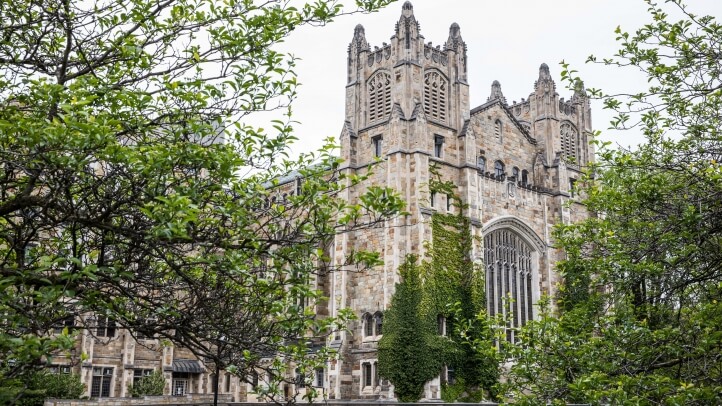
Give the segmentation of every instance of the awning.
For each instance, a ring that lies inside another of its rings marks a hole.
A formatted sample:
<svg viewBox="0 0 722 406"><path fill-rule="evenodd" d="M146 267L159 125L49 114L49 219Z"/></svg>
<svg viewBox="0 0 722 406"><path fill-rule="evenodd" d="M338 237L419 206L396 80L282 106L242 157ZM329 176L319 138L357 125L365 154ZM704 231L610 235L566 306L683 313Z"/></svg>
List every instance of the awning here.
<svg viewBox="0 0 722 406"><path fill-rule="evenodd" d="M204 369L198 360L173 360L173 372L196 374L203 373Z"/></svg>

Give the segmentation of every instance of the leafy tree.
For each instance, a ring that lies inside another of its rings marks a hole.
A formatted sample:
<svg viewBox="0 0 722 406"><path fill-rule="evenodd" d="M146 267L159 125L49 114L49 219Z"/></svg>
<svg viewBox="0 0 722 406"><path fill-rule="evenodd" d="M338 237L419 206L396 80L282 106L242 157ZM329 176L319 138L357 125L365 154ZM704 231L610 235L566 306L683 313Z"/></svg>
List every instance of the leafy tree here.
<svg viewBox="0 0 722 406"><path fill-rule="evenodd" d="M373 225L398 213L403 204L395 193L371 187L357 205L342 201L337 193L363 180L340 175L331 143L317 153L287 158L293 137L289 106L297 93L292 57L276 52L273 47L301 25L323 25L342 13L377 9L388 0L359 0L351 11L335 0L292 6L289 1L221 0L174 0L30 1L20 2L1 0L0 9L0 245L0 392L23 394L17 379L41 367L48 355L61 354L73 346L73 331L54 336L51 329L71 316L75 326L93 332L97 321L106 317L135 334L158 337L167 345L181 345L242 375L254 368L268 368L275 380L285 376L282 367L305 352L305 342L319 340L342 325L345 317L316 319L311 309L321 295L311 287L313 279L333 270L326 251L335 234ZM267 130L242 124L247 115L273 109L285 114ZM356 251L343 265L363 267L378 264L378 255ZM296 179L299 191L281 195L279 179ZM309 308L299 304L301 296L309 300ZM274 353L278 360L260 363Z"/></svg>
<svg viewBox="0 0 722 406"><path fill-rule="evenodd" d="M648 77L649 89L627 94L607 94L591 88L588 95L602 99L606 107L617 112L613 127L642 132L646 141L633 150L615 149L602 143L597 163L581 188L589 211L598 214L579 224L557 227L555 237L568 256L558 266L566 281L560 300L561 315L546 314L541 320L531 323L515 355L519 361L511 370L509 393L535 404L554 399L616 404L719 404L722 400L722 302L722 199L721 137L722 85L722 26L711 16L697 16L678 0L660 6L647 0L652 21L632 33L616 29L621 48L613 58L589 60L614 67L639 69ZM573 71L567 69L564 76L573 83L579 83ZM677 13L683 18L675 22L669 14Z"/></svg>
<svg viewBox="0 0 722 406"><path fill-rule="evenodd" d="M54 374L47 371L36 371L23 377L24 381L21 385L17 385L16 390L22 387L26 387L25 391L18 404L24 406L40 406L44 404L45 399L53 398L56 399L78 399L85 391L85 386L81 381L79 375L73 374ZM8 403L10 397L2 397L3 404Z"/></svg>
<svg viewBox="0 0 722 406"><path fill-rule="evenodd" d="M163 394L166 382L165 378L163 376L162 372L158 371L154 371L152 374L144 376L135 384L130 387L131 396L135 397L148 396L158 396Z"/></svg>

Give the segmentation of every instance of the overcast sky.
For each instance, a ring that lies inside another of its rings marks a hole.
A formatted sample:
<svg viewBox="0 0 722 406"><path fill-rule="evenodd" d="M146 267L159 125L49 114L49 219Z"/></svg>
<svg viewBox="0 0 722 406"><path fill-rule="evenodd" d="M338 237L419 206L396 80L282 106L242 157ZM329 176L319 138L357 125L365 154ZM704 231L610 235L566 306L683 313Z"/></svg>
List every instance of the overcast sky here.
<svg viewBox="0 0 722 406"><path fill-rule="evenodd" d="M644 85L644 78L629 71L585 64L588 55L611 56L617 49L614 31L618 25L630 32L651 21L643 0L515 0L497 1L475 0L416 0L411 2L425 42L443 46L448 36L449 26L455 22L461 26L461 34L467 46L471 107L482 104L489 95L492 80L499 80L504 94L509 102L529 97L541 63L547 63L556 82L559 95L567 99L572 95L560 81L560 61L565 60L578 70L588 87L602 88L606 91L637 89ZM347 47L352 38L355 24L362 24L371 47L390 41L403 4L401 0L374 14L345 16L324 27L306 27L294 33L282 47L300 57L296 71L302 84L294 109L295 119L301 122L295 129L300 140L292 149L297 152L317 149L325 137L339 136L344 118ZM593 105L592 119L595 129L602 130L604 138L626 146L636 144L642 140L630 132L616 133L607 130L611 116L598 105ZM722 19L722 0L688 0L689 9L696 14L709 14Z"/></svg>

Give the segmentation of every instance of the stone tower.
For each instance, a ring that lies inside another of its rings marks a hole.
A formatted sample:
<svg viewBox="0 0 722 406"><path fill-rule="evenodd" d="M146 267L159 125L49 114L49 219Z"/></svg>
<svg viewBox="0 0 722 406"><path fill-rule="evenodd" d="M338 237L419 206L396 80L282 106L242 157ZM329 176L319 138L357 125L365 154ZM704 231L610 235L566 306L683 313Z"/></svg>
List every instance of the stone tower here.
<svg viewBox="0 0 722 406"><path fill-rule="evenodd" d="M484 264L487 283L488 308L491 313L513 311L516 328L535 316L534 304L543 293L553 294L558 277L553 266L561 254L552 248L551 228L555 223L575 221L587 215L583 207L575 202L571 187L593 155L589 142L591 119L589 103L580 86L568 102L559 97L547 64L542 64L528 100L508 104L499 82L493 81L487 102L471 109L467 76L467 49L458 24L451 24L447 40L442 46L425 43L411 3L405 2L390 43L372 47L366 40L364 27L357 25L348 49L345 117L340 139L346 174L372 174L366 184L346 191L344 197L353 203L366 186L374 184L394 187L406 201L409 214L378 227L336 237L333 248L337 264L355 250L380 251L385 265L365 272L338 272L329 276L330 296L328 313L336 315L341 308L351 308L360 319L349 330L333 338L329 345L339 349L342 357L328 366L326 391L331 399L392 399L394 390L377 372L377 343L383 333L383 316L399 279L397 270L407 253L423 255L423 242L431 238L429 220L432 213L456 210L445 196L434 196L428 191L429 167L436 166L444 179L455 182L459 196L466 202L477 243L471 254L475 260ZM427 384L426 398L440 398L438 378ZM513 296L515 309L503 309L501 296ZM506 336L515 339L511 328Z"/></svg>

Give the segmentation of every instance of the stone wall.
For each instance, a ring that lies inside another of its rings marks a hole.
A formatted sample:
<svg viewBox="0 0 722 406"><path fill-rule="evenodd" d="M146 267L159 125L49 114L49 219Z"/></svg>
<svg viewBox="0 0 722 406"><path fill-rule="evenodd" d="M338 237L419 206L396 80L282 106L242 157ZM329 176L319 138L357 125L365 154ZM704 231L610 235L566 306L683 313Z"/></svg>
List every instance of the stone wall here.
<svg viewBox="0 0 722 406"><path fill-rule="evenodd" d="M45 401L44 406L136 406L175 405L213 405L214 394L190 394L185 396L148 396L140 398L112 398L85 400L49 399ZM218 394L218 405L223 406L231 405L231 395L225 394Z"/></svg>

